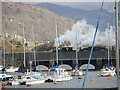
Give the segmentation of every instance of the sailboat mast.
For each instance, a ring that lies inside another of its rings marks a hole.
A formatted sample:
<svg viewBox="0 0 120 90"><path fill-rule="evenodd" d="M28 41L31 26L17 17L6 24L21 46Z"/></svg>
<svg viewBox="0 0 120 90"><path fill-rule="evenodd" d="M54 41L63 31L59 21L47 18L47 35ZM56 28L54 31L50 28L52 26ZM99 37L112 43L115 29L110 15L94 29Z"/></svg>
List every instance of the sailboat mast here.
<svg viewBox="0 0 120 90"><path fill-rule="evenodd" d="M110 65L110 45L109 32L109 22L108 24L108 68Z"/></svg>
<svg viewBox="0 0 120 90"><path fill-rule="evenodd" d="M11 49L12 53L12 61L14 67L14 57L13 46L13 38L11 38L11 39L12 51Z"/></svg>
<svg viewBox="0 0 120 90"><path fill-rule="evenodd" d="M119 62L120 64L119 59L119 39L118 35L119 37L118 31L119 33L118 28L118 2L119 1L115 0L115 22L116 36L116 61L117 75L117 80L118 90L120 90L120 84L119 86L120 81L119 70Z"/></svg>
<svg viewBox="0 0 120 90"><path fill-rule="evenodd" d="M26 67L25 54L25 34L24 27L25 29L24 24L24 20L23 23L23 43L24 55L24 67Z"/></svg>
<svg viewBox="0 0 120 90"><path fill-rule="evenodd" d="M55 24L56 36L56 40L58 37L58 30L56 18L56 14L55 16ZM58 66L58 46L56 44L56 62Z"/></svg>
<svg viewBox="0 0 120 90"><path fill-rule="evenodd" d="M5 68L5 35L4 34L6 33L3 33L3 65Z"/></svg>
<svg viewBox="0 0 120 90"><path fill-rule="evenodd" d="M76 33L76 68L78 68L78 48L77 37L77 31Z"/></svg>
<svg viewBox="0 0 120 90"><path fill-rule="evenodd" d="M32 24L32 28L33 40L34 45L33 48L34 46L33 50L34 54L34 59L35 65L36 67L36 61L35 48L35 38L34 33L33 22Z"/></svg>

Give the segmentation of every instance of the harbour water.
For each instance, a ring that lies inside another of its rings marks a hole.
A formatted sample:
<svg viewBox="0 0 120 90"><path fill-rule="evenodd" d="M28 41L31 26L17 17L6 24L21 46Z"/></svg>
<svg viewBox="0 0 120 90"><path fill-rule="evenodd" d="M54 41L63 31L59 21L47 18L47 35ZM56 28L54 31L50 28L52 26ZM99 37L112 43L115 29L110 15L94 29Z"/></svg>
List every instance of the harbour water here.
<svg viewBox="0 0 120 90"><path fill-rule="evenodd" d="M98 73L99 75L100 71L89 71L87 77L86 81L85 88L116 88L117 86L117 76L107 77L98 77ZM46 83L33 85L29 87L25 85L13 86L5 86L8 88L82 88L82 85L84 76L79 76L83 78L82 79L78 79L78 76L73 76L73 80L72 78L71 82L58 82L58 84L54 84L53 82L49 83ZM94 81L89 81L92 79ZM108 79L109 78L111 79Z"/></svg>

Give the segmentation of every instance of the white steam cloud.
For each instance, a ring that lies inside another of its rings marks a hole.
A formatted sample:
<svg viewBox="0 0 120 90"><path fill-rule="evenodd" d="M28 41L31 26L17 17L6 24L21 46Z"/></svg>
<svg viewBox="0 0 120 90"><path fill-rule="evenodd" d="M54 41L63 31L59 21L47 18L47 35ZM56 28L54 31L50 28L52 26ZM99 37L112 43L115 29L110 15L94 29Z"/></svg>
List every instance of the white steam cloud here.
<svg viewBox="0 0 120 90"><path fill-rule="evenodd" d="M84 19L80 21L78 21L74 26L73 24L72 30L68 30L63 34L65 35L61 35L55 39L55 41L54 46L58 46L57 47L64 43L65 41L69 41L71 43L69 47L76 47L76 46L80 47L88 45L86 46L92 46L93 36L94 38L94 33L96 28L93 26L89 24L88 25L85 19ZM108 26L104 32L100 32L100 30L98 30L95 42L95 46L107 46L105 47L110 46L114 46L115 44L115 33L114 28L113 26L109 26L109 28Z"/></svg>

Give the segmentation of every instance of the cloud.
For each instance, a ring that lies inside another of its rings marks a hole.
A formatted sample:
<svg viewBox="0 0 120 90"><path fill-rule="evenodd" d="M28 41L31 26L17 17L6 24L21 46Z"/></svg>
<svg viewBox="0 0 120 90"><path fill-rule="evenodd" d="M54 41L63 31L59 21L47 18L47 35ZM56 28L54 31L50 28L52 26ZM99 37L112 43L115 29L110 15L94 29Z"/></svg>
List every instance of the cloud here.
<svg viewBox="0 0 120 90"><path fill-rule="evenodd" d="M103 0L2 0L2 2L10 2L8 1L17 2L102 2ZM105 3L106 2L115 2L115 0L104 0Z"/></svg>
<svg viewBox="0 0 120 90"><path fill-rule="evenodd" d="M79 46L77 47L87 46L85 45L90 46L92 45L93 35L94 37L95 28L94 26L87 23L85 19L82 20L77 22L72 28L72 30L67 30L63 35L59 35L61 36L57 38L56 37L54 45L58 47L59 46L62 44L64 44L65 41L70 42L70 47L76 47L77 44ZM95 43L95 46L106 46L106 47L110 46L114 46L115 44L115 35L114 28L113 26L109 26L108 24L108 26L105 30L104 32L100 32L100 30L98 30Z"/></svg>

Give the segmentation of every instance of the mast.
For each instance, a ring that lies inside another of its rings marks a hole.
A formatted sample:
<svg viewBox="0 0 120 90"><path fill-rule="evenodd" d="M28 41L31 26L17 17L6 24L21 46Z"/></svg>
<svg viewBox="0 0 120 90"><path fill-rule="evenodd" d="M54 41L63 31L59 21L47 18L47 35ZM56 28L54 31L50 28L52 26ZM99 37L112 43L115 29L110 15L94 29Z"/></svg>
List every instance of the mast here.
<svg viewBox="0 0 120 90"><path fill-rule="evenodd" d="M14 62L14 57L13 46L13 38L11 38L12 50L11 49L12 53L12 59L13 67L15 63Z"/></svg>
<svg viewBox="0 0 120 90"><path fill-rule="evenodd" d="M110 65L110 45L109 32L109 22L108 24L108 68Z"/></svg>
<svg viewBox="0 0 120 90"><path fill-rule="evenodd" d="M35 48L35 38L34 33L33 22L32 25L32 29L33 39L34 47L33 45L34 49L33 47L34 59L35 65L36 67L36 61Z"/></svg>
<svg viewBox="0 0 120 90"><path fill-rule="evenodd" d="M24 55L24 67L26 67L25 54L25 33L24 28L25 30L24 24L24 20L23 23L23 43Z"/></svg>
<svg viewBox="0 0 120 90"><path fill-rule="evenodd" d="M4 34L6 33L3 33L3 65L5 68L6 63L5 65L5 35Z"/></svg>
<svg viewBox="0 0 120 90"><path fill-rule="evenodd" d="M3 40L3 36L2 32L3 34L2 29L2 3L0 1L0 17L1 15L0 20L0 27L1 39L2 43L0 43L0 46L2 47ZM4 52L2 51L3 49L1 47L0 53L0 59L1 61L0 62L3 66L3 59L2 61L3 58L2 53Z"/></svg>
<svg viewBox="0 0 120 90"><path fill-rule="evenodd" d="M76 33L76 69L78 69L78 49L77 36L77 31Z"/></svg>
<svg viewBox="0 0 120 90"><path fill-rule="evenodd" d="M58 36L58 30L56 18L56 14L55 16L55 25L56 35L56 39ZM58 48L56 44L56 63L58 66Z"/></svg>
<svg viewBox="0 0 120 90"><path fill-rule="evenodd" d="M118 2L119 1L115 0L115 22L116 36L116 61L117 75L117 82L118 90L120 90L120 84L119 86L120 81L119 70L119 39L118 35L119 37L118 32Z"/></svg>

